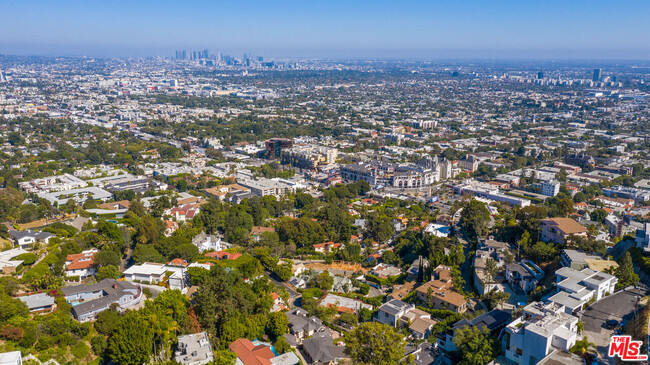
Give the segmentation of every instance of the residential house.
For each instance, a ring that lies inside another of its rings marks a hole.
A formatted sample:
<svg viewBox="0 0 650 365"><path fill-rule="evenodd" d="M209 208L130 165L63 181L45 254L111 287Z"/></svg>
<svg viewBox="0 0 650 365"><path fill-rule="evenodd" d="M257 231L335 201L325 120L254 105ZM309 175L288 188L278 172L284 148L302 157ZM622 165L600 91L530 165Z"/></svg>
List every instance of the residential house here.
<svg viewBox="0 0 650 365"><path fill-rule="evenodd" d="M372 310L374 308L372 306L363 302L359 300L353 299L332 294L328 294L319 302L319 306L331 307L335 307L339 313L340 312L357 313L359 310L364 309Z"/></svg>
<svg viewBox="0 0 650 365"><path fill-rule="evenodd" d="M151 284L157 284L163 281L167 270L166 266L164 264L154 263L145 263L133 265L123 272L124 278L129 281L140 282Z"/></svg>
<svg viewBox="0 0 650 365"><path fill-rule="evenodd" d="M591 301L598 301L614 292L618 280L615 276L585 268L579 271L568 267L564 267L556 271L556 284L559 292L547 299L565 307L566 314L573 314L580 310L584 309L585 305Z"/></svg>
<svg viewBox="0 0 650 365"><path fill-rule="evenodd" d="M36 232L32 230L28 229L23 231L9 231L9 234L13 239L16 245L23 249L27 249L32 248L33 244L37 242L47 244L54 235L48 232Z"/></svg>
<svg viewBox="0 0 650 365"><path fill-rule="evenodd" d="M400 318L404 316L404 314L410 310L415 309L415 306L404 302L399 300L394 299L385 303L378 308L377 314L375 318L373 318L374 321L389 325L392 327L397 327L400 323Z"/></svg>
<svg viewBox="0 0 650 365"><path fill-rule="evenodd" d="M267 232L268 233L274 233L276 228L272 227L253 226L250 233L252 238L258 243L263 233Z"/></svg>
<svg viewBox="0 0 650 365"><path fill-rule="evenodd" d="M14 351L10 352L0 353L0 365L22 365L23 363L21 351Z"/></svg>
<svg viewBox="0 0 650 365"><path fill-rule="evenodd" d="M289 310L288 306L287 305L283 299L276 293L271 293L271 295L273 302L273 307L271 308L271 312L285 311Z"/></svg>
<svg viewBox="0 0 650 365"><path fill-rule="evenodd" d="M575 343L577 339L577 326L579 318L565 313L563 306L550 302L545 304L540 302L533 302L525 307L521 316L506 326L502 339L502 343L506 359L517 364L525 365L536 364L556 349L567 352Z"/></svg>
<svg viewBox="0 0 650 365"><path fill-rule="evenodd" d="M94 276L97 272L94 260L95 255L100 251L95 248L81 252L78 254L71 254L66 256L65 267L65 276L69 278L73 277L77 277L82 280L90 276Z"/></svg>
<svg viewBox="0 0 650 365"><path fill-rule="evenodd" d="M167 219L163 221L165 228L164 235L167 237L171 236L179 227L177 222Z"/></svg>
<svg viewBox="0 0 650 365"><path fill-rule="evenodd" d="M414 281L408 281L403 284L394 285L390 294L389 294L387 299L393 299L402 300L409 294L413 291L417 283Z"/></svg>
<svg viewBox="0 0 650 365"><path fill-rule="evenodd" d="M306 356L306 360L310 363L329 365L338 363L341 360L349 357L345 354L345 347L336 345L333 344L333 340L329 331L325 332L316 333L314 336L303 341L302 348Z"/></svg>
<svg viewBox="0 0 650 365"><path fill-rule="evenodd" d="M16 260L17 257L29 252L21 248L14 248L9 250L0 252L0 273L8 275L16 272L16 269L25 261L21 260Z"/></svg>
<svg viewBox="0 0 650 365"><path fill-rule="evenodd" d="M118 310L123 311L139 304L143 297L140 285L123 281L118 281L114 279L106 279L98 283L90 285L81 285L62 288L65 299L72 305L72 314L78 321L83 322L94 319L98 313L108 309L114 304L117 304Z"/></svg>
<svg viewBox="0 0 650 365"><path fill-rule="evenodd" d="M405 356L413 355L415 365L441 365L445 363L445 360L443 356L441 356L440 351L432 344L428 342L424 342L414 346L407 346L405 350Z"/></svg>
<svg viewBox="0 0 650 365"><path fill-rule="evenodd" d="M230 248L230 244L226 242L221 240L221 238L213 235L209 235L204 232L200 232L192 241L192 245L193 244L198 247L200 252L211 251L222 251L228 248Z"/></svg>
<svg viewBox="0 0 650 365"><path fill-rule="evenodd" d="M420 272L420 267L422 267L423 271L429 268L430 265L428 260L421 257L420 255L418 259L417 259L412 263L407 271L407 280L418 280L418 279Z"/></svg>
<svg viewBox="0 0 650 365"><path fill-rule="evenodd" d="M416 296L421 302L428 303L435 309L447 309L461 314L467 310L467 302L463 296L454 290L451 272L451 268L442 265L435 268L433 274L436 279L424 284L416 289Z"/></svg>
<svg viewBox="0 0 650 365"><path fill-rule="evenodd" d="M174 355L174 360L179 363L186 365L202 365L211 363L214 359L210 342L206 332L202 332L198 333L179 336L177 340L178 342L177 349Z"/></svg>
<svg viewBox="0 0 650 365"><path fill-rule="evenodd" d="M511 285L519 288L523 291L528 293L535 290L541 280L544 276L544 271L531 261L525 260L517 263L508 264L505 271L506 281Z"/></svg>
<svg viewBox="0 0 650 365"><path fill-rule="evenodd" d="M587 264L585 260L592 259L601 259L601 256L591 255L587 254L583 252L571 249L564 249L561 253L561 258L560 262L564 267L568 267L577 270L581 270L587 267Z"/></svg>
<svg viewBox="0 0 650 365"><path fill-rule="evenodd" d="M587 229L576 221L570 218L549 218L541 221L541 240L547 242L565 243L567 237L571 235L586 237L587 235Z"/></svg>
<svg viewBox="0 0 650 365"><path fill-rule="evenodd" d="M241 254L232 252L222 251L212 251L214 252L209 252L204 254L204 256L214 258L220 260L235 260L242 256Z"/></svg>
<svg viewBox="0 0 650 365"><path fill-rule="evenodd" d="M509 248L508 244L504 242L496 241L492 237L479 240L479 244L475 253L474 264L474 285L480 295L484 295L494 290L498 290L502 288L501 284L505 279L503 273L503 268L509 257L514 257ZM487 272L488 260L494 260L497 268L496 276L490 276L494 273Z"/></svg>
<svg viewBox="0 0 650 365"><path fill-rule="evenodd" d="M393 265L381 263L374 267L370 270L369 274L373 275L381 279L387 279L391 277L396 277L402 274L401 270L397 267Z"/></svg>
<svg viewBox="0 0 650 365"><path fill-rule="evenodd" d="M463 319L455 323L449 330L439 334L436 340L439 348L448 352L456 351L457 349L453 341L457 331L468 327L475 327L481 330L486 327L492 334L498 334L511 321L511 313L501 310L496 309L480 315L472 319Z"/></svg>
<svg viewBox="0 0 650 365"><path fill-rule="evenodd" d="M335 243L330 241L328 242L317 244L313 244L313 247L315 251L319 253L328 254L341 247L341 243Z"/></svg>
<svg viewBox="0 0 650 365"><path fill-rule="evenodd" d="M32 313L47 313L52 311L56 307L55 303L55 299L47 293L35 293L37 294L26 295L17 298L24 302Z"/></svg>
<svg viewBox="0 0 650 365"><path fill-rule="evenodd" d="M289 323L289 331L294 336L297 343L301 343L305 339L314 335L315 333L320 332L329 331L328 327L323 324L322 320L314 316L309 316L309 313L305 310L301 308L296 308L286 312Z"/></svg>
<svg viewBox="0 0 650 365"><path fill-rule="evenodd" d="M247 339L239 339L232 342L229 346L230 350L237 355L236 365L296 365L300 364L300 360L295 353L289 352L279 356L276 356L268 345L262 343L256 344Z"/></svg>
<svg viewBox="0 0 650 365"><path fill-rule="evenodd" d="M374 321L386 324L395 327L401 328L408 327L415 339L423 339L429 336L431 328L438 322L431 319L428 313L418 309L413 305L408 304L400 300L392 299L378 308L377 316L373 318Z"/></svg>
<svg viewBox="0 0 650 365"><path fill-rule="evenodd" d="M183 265L179 265L176 263L169 264L151 263L145 263L138 265L133 265L123 272L126 281L140 282L150 284L166 283L169 288L172 289L184 290L187 286L187 276L186 267ZM192 265L188 265L187 267L192 267Z"/></svg>
<svg viewBox="0 0 650 365"><path fill-rule="evenodd" d="M192 219L200 212L200 208L194 206L190 204L179 206L164 211L164 215L169 215L176 219L177 222L184 222L190 219Z"/></svg>

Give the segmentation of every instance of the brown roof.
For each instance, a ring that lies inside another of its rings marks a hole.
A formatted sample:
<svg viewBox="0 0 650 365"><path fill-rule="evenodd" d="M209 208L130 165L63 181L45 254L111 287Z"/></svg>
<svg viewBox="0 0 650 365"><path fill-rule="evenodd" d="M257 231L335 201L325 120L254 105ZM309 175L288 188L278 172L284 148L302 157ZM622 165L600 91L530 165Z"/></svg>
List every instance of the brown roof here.
<svg viewBox="0 0 650 365"><path fill-rule="evenodd" d="M275 228L271 227L253 226L251 230L251 235L260 235L265 232L275 232Z"/></svg>
<svg viewBox="0 0 650 365"><path fill-rule="evenodd" d="M413 321L409 327L409 329L416 332L424 335L429 328L437 323L438 322L429 318L424 318L420 317Z"/></svg>
<svg viewBox="0 0 650 365"><path fill-rule="evenodd" d="M576 221L570 218L549 218L551 219L546 219L542 221L543 223L556 226L560 230L565 234L571 234L587 232L586 228Z"/></svg>
<svg viewBox="0 0 650 365"><path fill-rule="evenodd" d="M412 292L417 282L413 281L409 281L411 282L407 282L402 285L394 285L393 288L392 293L388 296L391 298L401 300L405 297L411 292Z"/></svg>
<svg viewBox="0 0 650 365"><path fill-rule="evenodd" d="M125 200L114 202L110 203L106 203L96 206L100 209L106 209L110 210L121 209L129 209L130 207L130 201L126 200Z"/></svg>

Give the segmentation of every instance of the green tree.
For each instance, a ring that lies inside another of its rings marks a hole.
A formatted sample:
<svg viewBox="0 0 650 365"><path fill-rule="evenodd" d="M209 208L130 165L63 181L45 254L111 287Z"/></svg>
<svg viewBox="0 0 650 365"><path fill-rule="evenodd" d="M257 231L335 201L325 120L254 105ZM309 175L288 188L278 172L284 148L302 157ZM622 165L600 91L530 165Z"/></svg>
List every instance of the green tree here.
<svg viewBox="0 0 650 365"><path fill-rule="evenodd" d="M369 223L368 227L369 231L373 238L379 242L385 242L393 236L394 232L394 227L390 220L387 216L374 214L370 216Z"/></svg>
<svg viewBox="0 0 650 365"><path fill-rule="evenodd" d="M619 261L619 267L615 271L615 275L618 279L617 286L623 288L632 285L636 285L639 281L639 276L635 273L631 256L628 250Z"/></svg>
<svg viewBox="0 0 650 365"><path fill-rule="evenodd" d="M288 331L289 322L288 318L285 313L281 312L273 312L268 315L268 321L266 326L266 330L269 335L272 339L277 339L279 338Z"/></svg>
<svg viewBox="0 0 650 365"><path fill-rule="evenodd" d="M95 274L95 278L97 282L101 281L105 279L117 279L120 275L120 273L117 267L113 265L107 265L109 266L101 267L99 268L96 275Z"/></svg>
<svg viewBox="0 0 650 365"><path fill-rule="evenodd" d="M486 266L485 270L490 280L490 282L494 282L495 278L498 273L498 267L497 263L494 259L490 258L488 258L486 262Z"/></svg>
<svg viewBox="0 0 650 365"><path fill-rule="evenodd" d="M315 287L324 290L331 290L332 287L334 282L334 278L331 276L327 270L325 270L319 275L313 278L310 284Z"/></svg>
<svg viewBox="0 0 650 365"><path fill-rule="evenodd" d="M355 363L375 365L385 365L400 364L401 360L404 356L404 350L405 342L403 336L396 332L388 325L376 322L368 322L360 325L355 328L345 336L346 347L345 351Z"/></svg>
<svg viewBox="0 0 650 365"><path fill-rule="evenodd" d="M120 254L114 250L108 249L102 249L100 252L96 253L93 259L94 263L100 267L113 266L119 266L121 262Z"/></svg>
<svg viewBox="0 0 650 365"><path fill-rule="evenodd" d="M585 336L580 340L576 341L574 345L570 348L570 352L579 355L583 357L585 357L590 348L595 348L595 345L589 342L588 338Z"/></svg>
<svg viewBox="0 0 650 365"><path fill-rule="evenodd" d="M490 220L490 213L485 204L479 201L473 199L465 204L461 215L462 219L461 226L469 237L477 237L482 236L487 232L488 224Z"/></svg>
<svg viewBox="0 0 650 365"><path fill-rule="evenodd" d="M456 346L461 359L459 364L474 365L482 365L487 363L495 358L494 344L489 331L486 327L479 328L474 326L467 326L457 330L453 341Z"/></svg>
<svg viewBox="0 0 650 365"><path fill-rule="evenodd" d="M603 209L594 209L590 214L591 221L592 220L596 222L603 223L608 215L608 213Z"/></svg>
<svg viewBox="0 0 650 365"><path fill-rule="evenodd" d="M129 365L133 365L151 362L152 351L154 339L154 335L149 323L140 313L131 311L120 319L115 328L109 341L109 351L111 359L120 364Z"/></svg>

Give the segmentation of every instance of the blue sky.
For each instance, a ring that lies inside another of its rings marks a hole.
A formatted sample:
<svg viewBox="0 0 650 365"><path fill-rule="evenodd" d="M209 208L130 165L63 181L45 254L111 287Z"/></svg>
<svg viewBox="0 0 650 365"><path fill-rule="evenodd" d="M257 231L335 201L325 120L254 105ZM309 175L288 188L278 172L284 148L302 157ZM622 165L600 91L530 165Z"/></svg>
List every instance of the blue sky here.
<svg viewBox="0 0 650 365"><path fill-rule="evenodd" d="M179 0L130 0L77 1L67 0L0 0L0 54L109 55L123 56L172 55L176 48L221 50L235 54L247 51L257 54L278 57L318 57L533 58L650 59L650 0L600 1L563 0L473 1L404 0L398 1L364 0L308 0L296 1L284 0L264 1L242 0L219 1Z"/></svg>

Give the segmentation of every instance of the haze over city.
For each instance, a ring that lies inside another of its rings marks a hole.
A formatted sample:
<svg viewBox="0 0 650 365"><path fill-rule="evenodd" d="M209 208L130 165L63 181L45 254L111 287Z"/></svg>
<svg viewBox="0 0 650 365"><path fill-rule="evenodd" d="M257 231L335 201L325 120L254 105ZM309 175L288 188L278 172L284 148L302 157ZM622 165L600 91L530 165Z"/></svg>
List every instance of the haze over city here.
<svg viewBox="0 0 650 365"><path fill-rule="evenodd" d="M0 11L5 15L0 27L0 53L28 55L151 56L163 56L179 47L222 49L231 53L251 52L276 57L441 58L650 59L650 7L646 1L547 1L539 2L517 1L422 1L418 0L396 1L195 1L77 1L47 2L28 0L24 1L6 1L0 4Z"/></svg>

